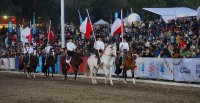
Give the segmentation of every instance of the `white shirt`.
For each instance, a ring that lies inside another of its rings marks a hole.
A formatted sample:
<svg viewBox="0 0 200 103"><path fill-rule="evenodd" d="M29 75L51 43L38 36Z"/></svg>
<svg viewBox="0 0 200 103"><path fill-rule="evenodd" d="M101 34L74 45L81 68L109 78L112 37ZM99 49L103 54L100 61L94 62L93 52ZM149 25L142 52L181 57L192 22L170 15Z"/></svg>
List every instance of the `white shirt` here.
<svg viewBox="0 0 200 103"><path fill-rule="evenodd" d="M122 42L119 44L119 47L120 51L123 51L125 48L128 52L129 50L129 46L127 42Z"/></svg>
<svg viewBox="0 0 200 103"><path fill-rule="evenodd" d="M103 42L101 41L96 41L94 44L94 48L98 50L101 50L99 49L104 50L105 46Z"/></svg>
<svg viewBox="0 0 200 103"><path fill-rule="evenodd" d="M33 51L33 47L29 47L28 50L29 55L30 54L33 53L34 49Z"/></svg>
<svg viewBox="0 0 200 103"><path fill-rule="evenodd" d="M28 51L28 47L24 48L26 47L23 48L23 53L27 53Z"/></svg>
<svg viewBox="0 0 200 103"><path fill-rule="evenodd" d="M76 45L74 43L70 42L69 41L66 45L68 51L74 51L76 49Z"/></svg>
<svg viewBox="0 0 200 103"><path fill-rule="evenodd" d="M50 46L49 46L45 47L46 54L47 53L49 53L51 48L53 47Z"/></svg>

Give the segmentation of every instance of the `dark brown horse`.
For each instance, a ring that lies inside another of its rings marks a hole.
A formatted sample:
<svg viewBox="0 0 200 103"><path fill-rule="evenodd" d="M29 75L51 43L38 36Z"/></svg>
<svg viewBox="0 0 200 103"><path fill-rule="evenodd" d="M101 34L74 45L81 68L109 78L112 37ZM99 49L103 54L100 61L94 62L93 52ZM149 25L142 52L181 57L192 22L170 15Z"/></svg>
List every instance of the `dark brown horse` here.
<svg viewBox="0 0 200 103"><path fill-rule="evenodd" d="M36 69L38 65L38 60L37 55L30 54L26 54L24 57L23 62L24 60L24 64L25 72L28 78L31 78L31 74L33 73L33 78L35 78L35 75Z"/></svg>
<svg viewBox="0 0 200 103"><path fill-rule="evenodd" d="M62 70L63 75L65 75L65 81L67 78L67 74L69 69L72 68L73 68L75 76L75 80L76 80L78 71L80 65L83 61L81 54L81 52L74 52L74 53L71 58L70 64L66 63L65 59L66 61L66 55L63 55L61 60Z"/></svg>
<svg viewBox="0 0 200 103"><path fill-rule="evenodd" d="M120 64L121 60L120 62L120 56L117 56L115 63L116 67L116 71L115 72L120 80L120 76L119 76L121 73L122 71L122 75L125 79L124 83L126 84L127 72L127 71L131 69L132 73L133 82L135 85L134 72L134 68L136 67L135 63L136 57L137 56L133 54L132 50L129 50L126 54L126 51L123 56L124 57L123 64L123 68L120 68L120 66L121 62Z"/></svg>

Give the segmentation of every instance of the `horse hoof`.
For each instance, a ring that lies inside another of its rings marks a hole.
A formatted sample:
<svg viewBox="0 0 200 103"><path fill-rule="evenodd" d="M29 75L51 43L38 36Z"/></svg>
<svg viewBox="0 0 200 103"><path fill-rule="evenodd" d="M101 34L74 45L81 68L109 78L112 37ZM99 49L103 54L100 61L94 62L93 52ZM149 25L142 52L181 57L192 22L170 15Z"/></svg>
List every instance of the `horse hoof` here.
<svg viewBox="0 0 200 103"><path fill-rule="evenodd" d="M123 81L125 85L126 83L127 85L126 81Z"/></svg>

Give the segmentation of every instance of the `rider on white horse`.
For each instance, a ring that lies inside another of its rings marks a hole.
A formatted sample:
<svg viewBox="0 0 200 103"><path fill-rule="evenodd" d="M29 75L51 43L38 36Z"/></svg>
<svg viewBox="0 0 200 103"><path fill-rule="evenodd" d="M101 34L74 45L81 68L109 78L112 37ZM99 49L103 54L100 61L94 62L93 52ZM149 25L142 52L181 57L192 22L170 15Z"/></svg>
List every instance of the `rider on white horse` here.
<svg viewBox="0 0 200 103"><path fill-rule="evenodd" d="M100 35L97 36L97 40L94 44L95 52L96 57L98 58L98 62L97 63L98 67L102 65L100 57L101 57L100 53L103 53L105 46L104 41L103 43L102 39Z"/></svg>

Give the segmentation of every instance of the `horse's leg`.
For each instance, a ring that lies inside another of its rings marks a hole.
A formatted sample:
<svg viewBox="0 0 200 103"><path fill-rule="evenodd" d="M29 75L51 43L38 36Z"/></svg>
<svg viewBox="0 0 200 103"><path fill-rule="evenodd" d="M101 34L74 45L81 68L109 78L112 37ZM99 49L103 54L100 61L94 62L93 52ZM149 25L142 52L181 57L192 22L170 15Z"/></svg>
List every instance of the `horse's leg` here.
<svg viewBox="0 0 200 103"><path fill-rule="evenodd" d="M75 78L74 78L76 81L77 75L78 70L77 70L76 66L72 66L72 67L74 71Z"/></svg>
<svg viewBox="0 0 200 103"><path fill-rule="evenodd" d="M52 70L52 77L54 77L54 75L53 75L55 71L55 66L51 66Z"/></svg>
<svg viewBox="0 0 200 103"><path fill-rule="evenodd" d="M117 74L118 80L118 82L120 82L120 78L119 74Z"/></svg>
<svg viewBox="0 0 200 103"><path fill-rule="evenodd" d="M29 70L28 67L25 67L25 71L27 78L31 78L29 74Z"/></svg>
<svg viewBox="0 0 200 103"><path fill-rule="evenodd" d="M35 74L35 70L33 70L33 78L35 79L36 78Z"/></svg>
<svg viewBox="0 0 200 103"><path fill-rule="evenodd" d="M96 76L98 69L96 68L94 68L94 77L93 75L94 79L93 77L94 81L94 84L97 84L96 77Z"/></svg>
<svg viewBox="0 0 200 103"><path fill-rule="evenodd" d="M65 80L67 80L67 70L65 68L68 68L66 67L64 65L62 66L63 67L62 70L64 75ZM64 67L65 67L65 68Z"/></svg>
<svg viewBox="0 0 200 103"><path fill-rule="evenodd" d="M92 82L92 84L94 84L93 77L93 68L94 70L93 66L89 66L90 71L90 75Z"/></svg>
<svg viewBox="0 0 200 103"><path fill-rule="evenodd" d="M45 71L46 79L48 76L48 70L49 66L46 65Z"/></svg>
<svg viewBox="0 0 200 103"><path fill-rule="evenodd" d="M107 84L108 74L106 68L104 67L103 69L105 73L105 84Z"/></svg>
<svg viewBox="0 0 200 103"><path fill-rule="evenodd" d="M48 76L49 78L50 71L49 67L50 69L50 66L48 66L47 70Z"/></svg>
<svg viewBox="0 0 200 103"><path fill-rule="evenodd" d="M132 72L132 76L133 84L136 84L134 77L134 69Z"/></svg>
<svg viewBox="0 0 200 103"><path fill-rule="evenodd" d="M125 85L126 83L126 70L123 70L124 81L123 81Z"/></svg>
<svg viewBox="0 0 200 103"><path fill-rule="evenodd" d="M114 85L112 79L112 67L110 67L109 75L110 79L110 84L113 85Z"/></svg>

